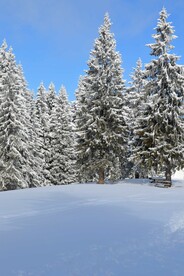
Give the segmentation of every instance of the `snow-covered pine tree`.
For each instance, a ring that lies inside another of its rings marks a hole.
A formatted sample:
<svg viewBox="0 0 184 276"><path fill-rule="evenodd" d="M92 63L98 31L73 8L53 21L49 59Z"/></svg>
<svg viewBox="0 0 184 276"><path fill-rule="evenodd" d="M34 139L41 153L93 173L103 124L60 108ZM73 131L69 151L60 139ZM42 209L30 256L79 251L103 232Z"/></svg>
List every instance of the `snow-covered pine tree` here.
<svg viewBox="0 0 184 276"><path fill-rule="evenodd" d="M52 81L49 86L49 89L46 95L46 100L48 108L48 112L50 116L52 111L52 110L55 104L56 95L55 86Z"/></svg>
<svg viewBox="0 0 184 276"><path fill-rule="evenodd" d="M0 183L1 189L12 189L29 187L30 183L30 176L32 173L32 169L30 165L30 151L28 123L26 112L26 102L24 96L24 84L20 75L20 70L16 64L15 57L12 52L11 48L8 52L6 42L4 42L0 50L0 57L1 61L0 66Z"/></svg>
<svg viewBox="0 0 184 276"><path fill-rule="evenodd" d="M41 153L43 156L43 174L47 185L50 184L50 174L49 170L50 150L50 136L49 132L50 128L49 123L49 114L47 102L46 97L46 90L43 83L41 83L38 89L37 94L37 98L35 103L36 109L35 114L36 118L37 116L38 126L40 125L40 129L37 129L40 143Z"/></svg>
<svg viewBox="0 0 184 276"><path fill-rule="evenodd" d="M23 95L25 99L26 119L29 136L29 147L28 149L30 153L29 154L29 163L32 170L28 172L30 180L29 181L29 187L34 187L41 186L45 185L45 181L44 177L43 172L44 157L42 151L42 144L40 140L40 136L39 134L41 130L41 126L39 123L38 117L36 115L36 109L35 102L33 98L33 93L30 92L27 88L27 84L25 79L24 76L23 70L21 65L18 66L19 74L22 84L22 88Z"/></svg>
<svg viewBox="0 0 184 276"><path fill-rule="evenodd" d="M66 89L62 86L60 90L57 98L52 109L50 125L52 141L51 139L51 159L50 166L51 180L54 185L60 184L67 184L71 183L75 181L75 161L74 144L75 146L74 139L74 127L71 119L72 119L70 107L67 96Z"/></svg>
<svg viewBox="0 0 184 276"><path fill-rule="evenodd" d="M130 107L133 111L133 117L135 117L134 114L134 112L136 116L137 108L138 106L141 101L142 96L144 87L145 85L145 79L144 72L142 69L142 60L139 58L136 63L136 66L137 67L133 68L133 73L129 76L131 77L131 81L129 82L130 86L130 87L126 89L128 90L129 104Z"/></svg>
<svg viewBox="0 0 184 276"><path fill-rule="evenodd" d="M177 36L174 36L174 30L170 22L167 22L168 15L166 9L164 8L160 11L160 15L156 29L156 34L152 35L156 43L146 45L151 48L151 55L157 57L147 65L145 73L147 77L148 82L145 87L148 97L141 115L137 122L135 134L139 140L139 144L135 152L135 157L143 162L149 169L154 168L155 171L160 172L165 172L165 176L167 180L171 180L171 175L174 170L183 167L184 160L183 156L184 134L184 127L181 119L184 96L184 79L181 66L177 65L176 63L179 57L174 54L170 54L169 51L174 48L170 43Z"/></svg>
<svg viewBox="0 0 184 276"><path fill-rule="evenodd" d="M141 58L138 58L137 63L136 61L136 66L137 67L133 68L133 73L129 76L131 77L131 81L129 82L131 86L131 91L133 92L140 93L142 90L144 83L144 74L142 68L142 62Z"/></svg>
<svg viewBox="0 0 184 276"><path fill-rule="evenodd" d="M136 121L140 114L142 105L143 105L146 100L144 88L146 84L144 70L142 70L142 61L140 57L136 62L136 66L137 67L133 68L133 72L130 76L132 80L128 83L131 85L127 89L126 97L127 101L127 104L129 108L129 127L130 131L129 144L130 155L131 155L133 148L137 147L138 143L137 137L135 140L134 138L134 134L133 134L135 126L136 126ZM135 177L145 177L147 174L146 168L140 167L140 165L137 165L132 162L131 157L129 159L131 160L128 167L131 168L132 165L133 169L132 174L134 171Z"/></svg>
<svg viewBox="0 0 184 276"><path fill-rule="evenodd" d="M87 76L80 76L77 90L76 91L76 105L75 107L76 109L74 121L76 128L76 157L77 159L76 168L78 179L79 182L83 182L92 181L94 177L94 173L90 170L86 170L85 163L88 159L87 158L89 157L84 155L84 144L86 139L88 128L88 123L87 123L90 119L90 115L88 114L89 92L85 87L85 78L87 78Z"/></svg>
<svg viewBox="0 0 184 276"><path fill-rule="evenodd" d="M47 173L45 173L45 154L44 145L42 137L42 127L39 119L37 113L35 101L32 95L31 107L30 105L31 125L31 133L32 137L31 142L31 148L33 155L33 160L32 164L34 172L36 173L36 177L33 178L33 187L38 186L44 186L48 184L49 184L45 175L47 176Z"/></svg>
<svg viewBox="0 0 184 276"><path fill-rule="evenodd" d="M98 183L103 183L106 176L112 179L118 179L121 174L121 164L120 159L125 155L127 140L127 126L125 120L126 115L123 108L124 101L123 100L122 93L125 88L122 78L121 59L120 54L116 50L116 43L113 34L110 32L111 22L107 13L104 18L104 23L99 30L99 36L95 41L94 48L91 52L90 58L88 62L89 69L86 72L86 76L84 76L80 82L80 86L77 93L77 112L76 117L78 142L77 146L78 164L82 174L90 180L97 175L98 177Z"/></svg>
<svg viewBox="0 0 184 276"><path fill-rule="evenodd" d="M52 128L50 122L51 124L51 120L52 112L54 107L57 103L55 87L55 86L52 81L49 86L48 92L46 94L46 101L48 109L48 128L47 132L45 132L46 139L47 143L47 153L46 158L47 170L48 170L50 174L51 165L52 161L53 162L52 158L53 158L51 151L52 153L52 132L53 134ZM51 173L50 176L50 180L52 183L52 178Z"/></svg>

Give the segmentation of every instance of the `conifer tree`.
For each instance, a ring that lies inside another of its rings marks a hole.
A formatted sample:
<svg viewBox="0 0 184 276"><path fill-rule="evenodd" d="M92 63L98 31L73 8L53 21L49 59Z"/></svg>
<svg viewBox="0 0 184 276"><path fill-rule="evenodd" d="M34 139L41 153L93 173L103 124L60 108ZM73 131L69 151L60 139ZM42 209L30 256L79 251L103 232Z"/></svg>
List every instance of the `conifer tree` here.
<svg viewBox="0 0 184 276"><path fill-rule="evenodd" d="M33 98L33 94L27 89L27 84L25 79L24 76L23 70L21 65L18 66L18 71L22 84L22 88L23 96L25 100L25 108L26 124L28 129L29 139L28 138L29 146L28 148L29 152L29 157L30 167L33 169L29 172L30 176L29 187L32 187L43 186L45 183L43 172L44 156L42 150L42 144L40 140L40 136L41 126L39 123L38 117L36 115L36 109L35 102Z"/></svg>
<svg viewBox="0 0 184 276"><path fill-rule="evenodd" d="M43 174L46 181L46 184L50 184L50 174L49 170L50 152L50 137L49 132L50 128L49 123L49 114L47 102L46 97L46 90L43 83L41 83L38 89L37 94L37 98L35 104L36 109L35 112L36 123L41 127L37 129L38 133L38 138L39 140L41 153L43 157Z"/></svg>
<svg viewBox="0 0 184 276"><path fill-rule="evenodd" d="M53 83L51 82L49 86L49 89L47 94L46 95L46 100L48 108L48 114L51 115L52 110L55 104L56 94L55 87Z"/></svg>
<svg viewBox="0 0 184 276"><path fill-rule="evenodd" d="M70 105L69 105L67 96L66 89L62 86L59 92L59 94L52 109L50 126L52 139L51 142L51 159L50 166L51 180L54 185L61 184L67 184L71 183L75 181L75 164L74 155L75 157L74 150L74 128L71 119L72 119L71 114Z"/></svg>
<svg viewBox="0 0 184 276"><path fill-rule="evenodd" d="M140 58L139 57L136 64L137 64L136 68L133 68L133 73L129 76L131 77L131 81L129 82L130 86L130 87L127 88L126 93L126 99L127 105L129 109L129 127L131 131L131 135L134 128L135 120L136 117L137 119L139 113L140 107L144 99L144 91L145 81L144 72L142 69L142 62Z"/></svg>
<svg viewBox="0 0 184 276"><path fill-rule="evenodd" d="M130 80L131 87L131 91L134 92L141 93L143 85L144 85L144 76L142 68L142 62L141 58L139 58L136 63L136 67L134 68L133 69L133 73L129 76L131 76L131 82Z"/></svg>
<svg viewBox="0 0 184 276"><path fill-rule="evenodd" d="M20 75L20 72L11 49L7 52L7 46L5 41L0 50L0 57L1 61L0 66L0 184L2 189L12 189L29 187L30 183L30 178L33 172L30 162L30 151L28 123L26 111L26 102L24 96L24 84Z"/></svg>
<svg viewBox="0 0 184 276"><path fill-rule="evenodd" d="M78 165L81 171L81 175L85 175L88 180L93 178L97 175L98 179L98 183L103 183L106 176L112 179L118 179L121 174L121 157L124 156L126 150L127 136L127 126L125 120L126 114L124 113L123 106L124 103L122 93L125 88L122 78L121 59L120 54L116 50L116 43L113 35L110 31L111 23L107 13L104 18L104 23L99 30L99 36L95 41L94 48L91 52L90 58L88 64L89 69L86 71L86 75L82 79L77 94L77 130L78 142L77 147L78 161Z"/></svg>
<svg viewBox="0 0 184 276"><path fill-rule="evenodd" d="M167 22L168 15L166 10L164 7L160 13L160 18L159 16L157 27L155 28L156 32L153 36L156 42L148 45L151 49L151 55L157 57L147 65L145 73L148 81L145 88L147 95L147 101L144 105L141 116L138 120L138 126L136 127L135 134L139 140L139 144L135 152L136 159L138 159L150 169L153 168L157 172L165 172L165 176L167 180L171 180L171 175L174 170L183 167L183 157L184 129L181 117L182 117L182 113L184 85L184 78L182 74L182 68L176 63L179 57L168 52L174 48L171 44L172 39L177 38L174 34L174 30L170 22Z"/></svg>
<svg viewBox="0 0 184 276"><path fill-rule="evenodd" d="M79 182L83 182L92 181L94 177L94 173L90 170L88 169L87 171L85 164L85 158L87 161L87 157L85 157L84 152L85 149L84 146L86 135L88 128L88 124L86 123L90 120L90 115L88 113L89 94L87 89L85 89L85 80L86 76L80 76L79 81L78 87L76 91L76 111L75 116L76 136L76 153L77 159L76 168L78 179Z"/></svg>
<svg viewBox="0 0 184 276"><path fill-rule="evenodd" d="M138 138L134 139L134 135L133 133L136 126L136 122L140 115L142 106L143 106L145 101L146 101L145 92L144 90L146 83L144 70L142 70L142 60L139 58L137 61L136 66L137 67L133 68L133 73L129 76L131 77L131 81L129 82L130 86L127 90L127 104L129 108L129 127L130 131L129 142L129 156L128 160L131 160L128 164L128 168L133 169L132 172L134 172L136 178L141 177L145 177L146 174L147 176L147 172L146 168L132 162L131 154L133 149L136 148L139 143Z"/></svg>

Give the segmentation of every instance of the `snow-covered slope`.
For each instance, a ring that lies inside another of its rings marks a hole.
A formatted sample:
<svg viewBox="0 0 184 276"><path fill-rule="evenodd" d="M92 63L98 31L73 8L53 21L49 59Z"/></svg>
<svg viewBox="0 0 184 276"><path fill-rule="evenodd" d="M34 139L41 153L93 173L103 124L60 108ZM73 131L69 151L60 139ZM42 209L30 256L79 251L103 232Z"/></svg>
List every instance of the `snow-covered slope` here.
<svg viewBox="0 0 184 276"><path fill-rule="evenodd" d="M127 276L150 276L154 275L161 276L184 276L184 181L181 177L177 177L172 188L166 189L153 187L147 180L127 180L114 184L99 185L93 184L76 184L64 186L59 186L4 192L0 193L0 276L6 276L16 275L21 276L71 276L110 276L114 275Z"/></svg>

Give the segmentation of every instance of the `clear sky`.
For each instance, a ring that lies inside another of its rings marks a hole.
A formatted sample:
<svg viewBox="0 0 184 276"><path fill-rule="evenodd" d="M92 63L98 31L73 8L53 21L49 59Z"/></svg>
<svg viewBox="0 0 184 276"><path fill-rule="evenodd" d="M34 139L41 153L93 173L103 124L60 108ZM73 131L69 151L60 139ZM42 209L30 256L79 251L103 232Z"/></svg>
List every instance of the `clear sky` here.
<svg viewBox="0 0 184 276"><path fill-rule="evenodd" d="M108 12L113 23L112 27L117 43L117 50L122 54L124 73L124 79L129 80L129 76L135 66L137 60L140 56L144 64L149 62L152 57L149 55L150 49L144 45L153 42L152 35L156 26L159 13L164 5L170 15L169 21L173 22L175 29L175 33L178 37L173 43L175 47L174 53L181 56L180 64L184 64L184 0L95 0L0 0L0 43L6 38L8 45L13 47L17 62L22 64L26 79L30 89L36 91L42 80L47 88L51 80L55 85L57 92L62 84L66 87L70 100L74 100L74 94L78 84L79 76L84 74L84 71L87 67L86 63L89 58L89 54L93 46L94 40L98 35L98 28L103 22L104 12Z"/></svg>

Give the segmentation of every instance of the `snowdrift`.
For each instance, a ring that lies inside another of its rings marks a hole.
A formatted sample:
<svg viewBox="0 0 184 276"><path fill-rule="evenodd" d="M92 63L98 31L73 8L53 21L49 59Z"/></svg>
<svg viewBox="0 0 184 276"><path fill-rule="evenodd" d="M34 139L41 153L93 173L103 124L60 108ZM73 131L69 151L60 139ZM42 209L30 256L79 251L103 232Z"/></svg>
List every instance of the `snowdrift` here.
<svg viewBox="0 0 184 276"><path fill-rule="evenodd" d="M163 276L184 276L184 270L184 186L183 173L174 175L173 187L168 189L156 188L146 180L127 180L114 184L99 185L93 184L76 184L15 191L0 192L0 276L7 276L15 275L20 276L28 275L43 276L73 276L77 275L98 276L124 275L135 276L139 275L144 276L152 275Z"/></svg>

